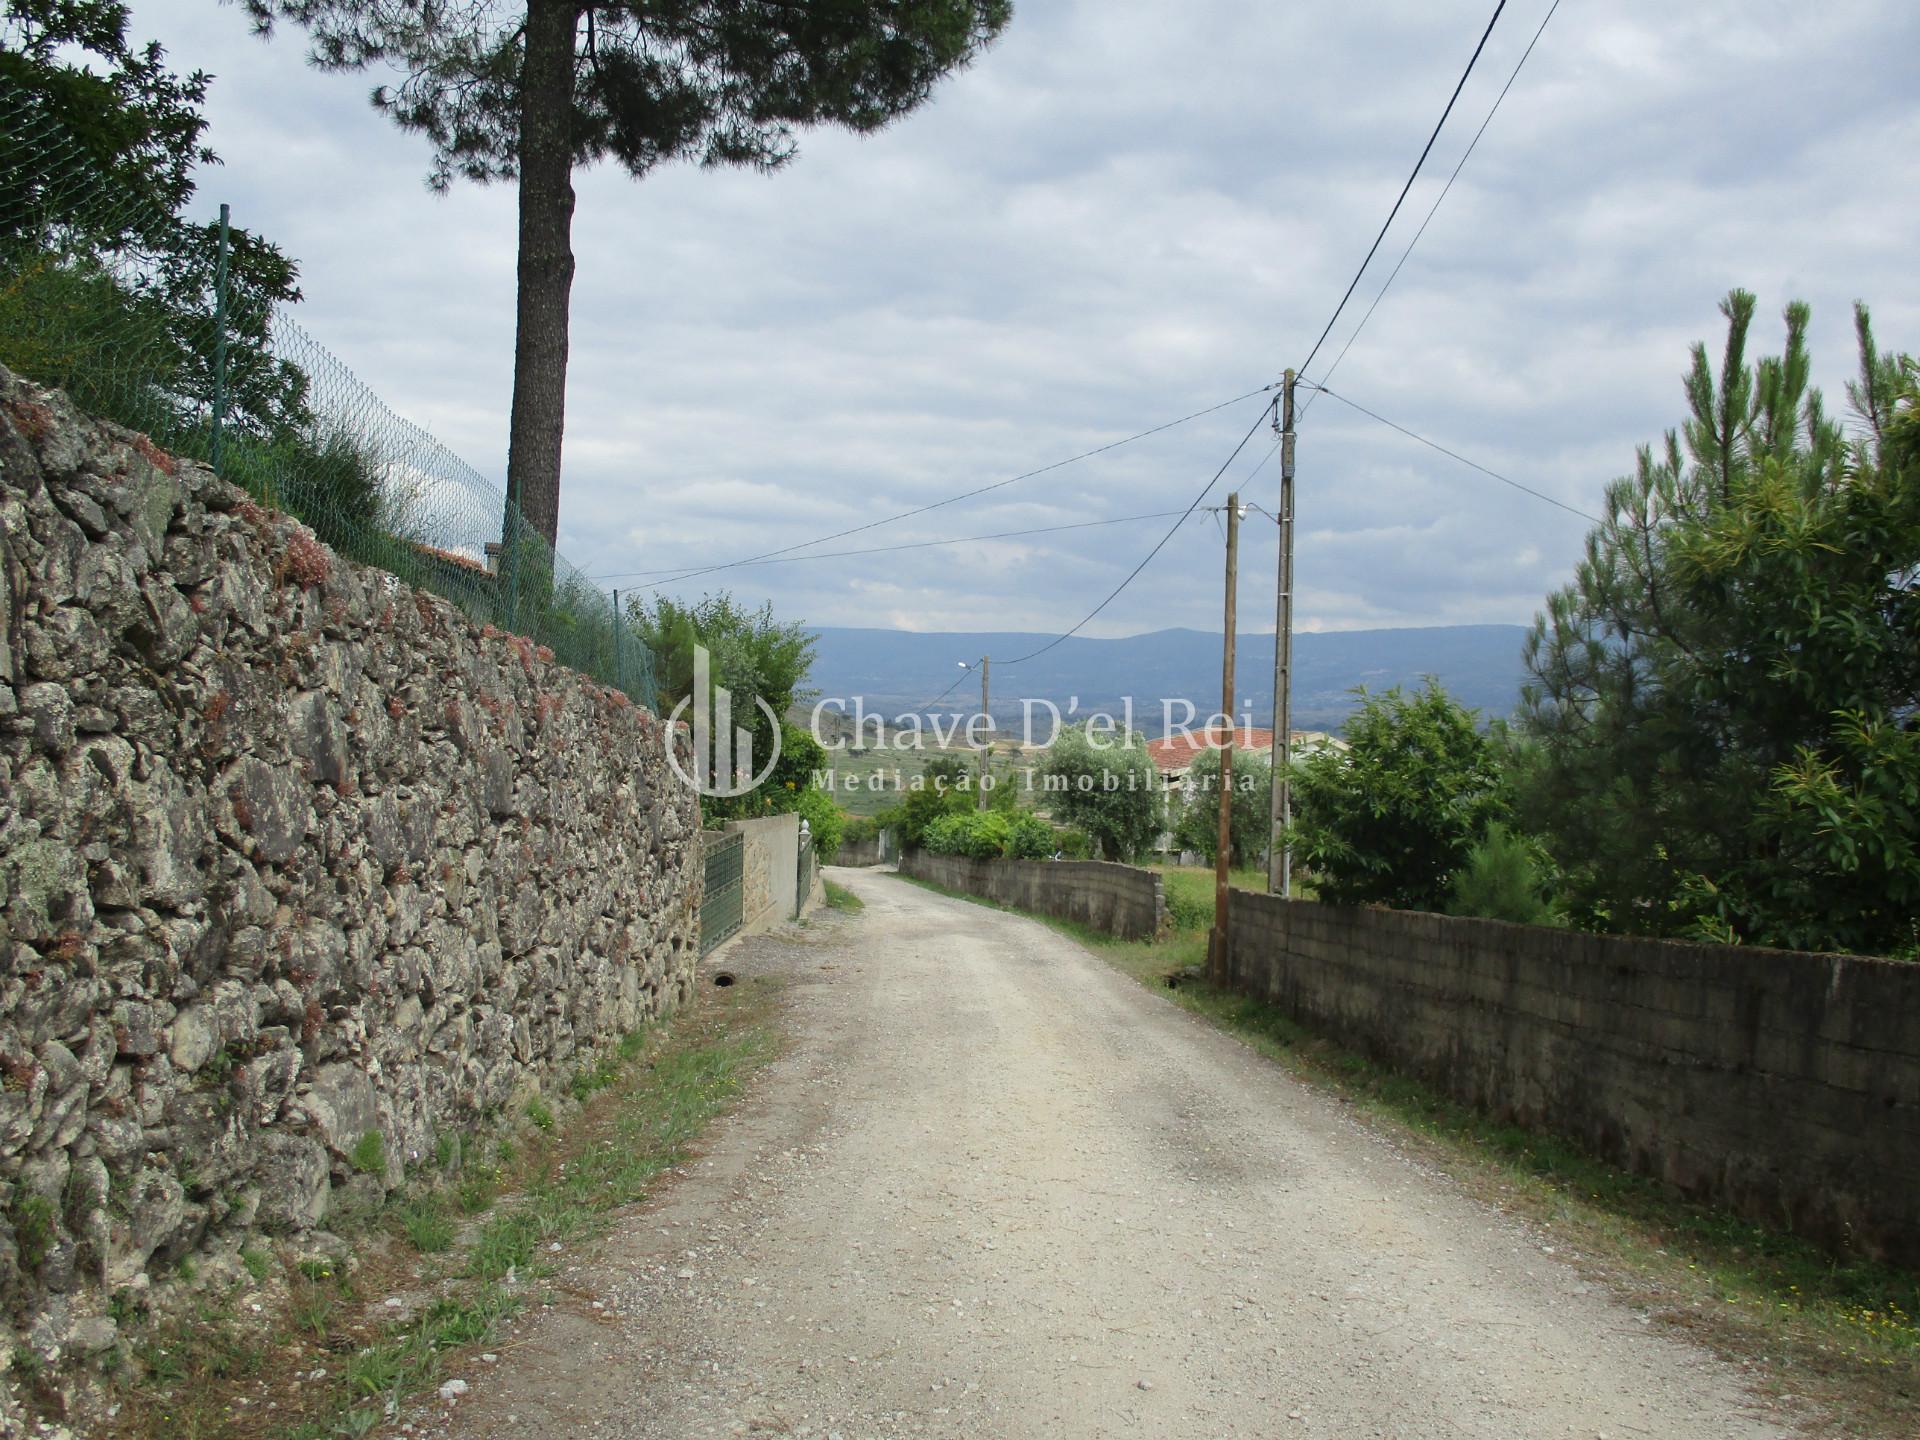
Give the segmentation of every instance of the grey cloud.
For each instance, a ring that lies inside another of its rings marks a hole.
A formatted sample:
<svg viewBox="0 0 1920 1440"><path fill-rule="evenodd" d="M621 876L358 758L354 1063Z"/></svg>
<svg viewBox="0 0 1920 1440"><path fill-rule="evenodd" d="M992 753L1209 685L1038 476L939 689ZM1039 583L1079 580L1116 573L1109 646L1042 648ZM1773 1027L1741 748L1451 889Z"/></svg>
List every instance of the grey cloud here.
<svg viewBox="0 0 1920 1440"><path fill-rule="evenodd" d="M874 138L809 133L794 167L775 177L675 169L636 184L607 169L581 177L563 548L593 574L716 562L780 547L1015 474L1265 383L1303 356L1367 245L1485 21L1485 4L1290 5L1027 0L1002 44L921 112ZM1835 399L1851 367L1850 302L1872 300L1885 343L1920 348L1920 301L1906 281L1920 194L1920 113L1910 89L1920 16L1899 0L1794 3L1566 3L1419 248L1333 380L1338 391L1583 510L1681 413L1679 377L1690 341L1717 335L1716 300L1735 283L1756 288L1770 317L1794 296L1814 302L1817 377ZM388 399L494 477L503 471L513 323L513 199L509 190L425 192L426 150L367 109L367 79L308 71L295 31L261 46L234 9L193 0L136 0L136 25L215 73L212 141L229 162L205 186L302 260L307 327ZM1525 619L1579 557L1584 523L1461 467L1322 398L1307 415L1300 444L1302 622L1313 627ZM1152 547L1164 523L1144 523L977 546L744 569L699 580L820 623L1041 630L1072 625ZM1189 500L1253 419L1255 403L846 544L917 540L1174 508ZM1094 626L1093 634L1219 622L1219 535L1196 519ZM1515 0L1393 235L1316 370L1340 350L1549 3ZM1241 612L1256 629L1271 616L1272 537L1249 524ZM1278 482L1262 434L1223 479L1271 507Z"/></svg>

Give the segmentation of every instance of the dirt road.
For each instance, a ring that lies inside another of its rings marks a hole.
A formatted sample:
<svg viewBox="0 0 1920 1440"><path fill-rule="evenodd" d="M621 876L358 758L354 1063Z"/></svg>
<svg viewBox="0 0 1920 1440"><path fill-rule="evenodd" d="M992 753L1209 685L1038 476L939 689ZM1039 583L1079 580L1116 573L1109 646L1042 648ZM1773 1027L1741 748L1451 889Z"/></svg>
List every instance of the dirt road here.
<svg viewBox="0 0 1920 1440"><path fill-rule="evenodd" d="M734 947L728 968L788 974L794 1040L682 1178L588 1262L562 1271L556 1307L519 1327L493 1364L478 1366L449 1426L459 1436L684 1437L774 1433L854 1440L901 1436L1000 1437L1761 1437L1794 1433L1725 1367L1586 1283L1537 1233L1463 1196L1345 1108L1128 980L1049 929L866 871L836 875L868 902L857 917L828 916L799 941L759 937Z"/></svg>

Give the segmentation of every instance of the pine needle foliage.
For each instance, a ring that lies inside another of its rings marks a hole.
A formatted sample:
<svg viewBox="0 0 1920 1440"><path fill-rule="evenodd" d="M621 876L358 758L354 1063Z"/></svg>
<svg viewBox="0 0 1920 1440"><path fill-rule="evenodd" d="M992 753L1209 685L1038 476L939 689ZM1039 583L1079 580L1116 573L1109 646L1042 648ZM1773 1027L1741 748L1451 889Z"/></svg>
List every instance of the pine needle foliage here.
<svg viewBox="0 0 1920 1440"><path fill-rule="evenodd" d="M1879 350L1865 306L1856 308L1858 377L1848 386L1852 423L1834 419L1810 377L1805 304L1787 306L1782 352L1747 361L1755 296L1735 290L1722 305L1727 330L1716 373L1705 345L1695 345L1685 383L1688 417L1608 490L1605 520L1591 534L1573 582L1550 598L1527 643L1522 723L1539 757L1522 789L1524 816L1549 840L1574 920L1598 928L1824 950L1909 953L1920 939L1920 587L1920 465L1916 465L1915 361Z"/></svg>

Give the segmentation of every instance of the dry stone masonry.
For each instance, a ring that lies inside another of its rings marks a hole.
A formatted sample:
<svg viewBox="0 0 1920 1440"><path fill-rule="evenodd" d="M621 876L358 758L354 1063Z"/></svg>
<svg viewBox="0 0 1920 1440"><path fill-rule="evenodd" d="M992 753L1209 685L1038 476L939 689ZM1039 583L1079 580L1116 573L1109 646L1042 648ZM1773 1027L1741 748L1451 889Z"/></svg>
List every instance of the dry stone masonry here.
<svg viewBox="0 0 1920 1440"><path fill-rule="evenodd" d="M217 477L0 370L0 1207L0 1355L23 1343L47 1363L113 1346L112 1298L224 1260L259 1233L313 1239L343 1212L375 1206L417 1158L687 996L697 947L697 805L667 771L657 718L535 649L379 572L341 561L290 518L262 509Z"/></svg>

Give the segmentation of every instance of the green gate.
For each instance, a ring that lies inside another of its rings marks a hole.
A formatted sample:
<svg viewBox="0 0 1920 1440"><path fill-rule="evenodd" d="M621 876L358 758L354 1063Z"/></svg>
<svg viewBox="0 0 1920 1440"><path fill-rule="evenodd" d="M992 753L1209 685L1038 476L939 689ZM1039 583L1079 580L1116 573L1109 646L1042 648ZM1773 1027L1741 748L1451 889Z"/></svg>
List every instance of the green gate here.
<svg viewBox="0 0 1920 1440"><path fill-rule="evenodd" d="M700 914L700 952L703 957L741 928L743 914L743 872L744 838L743 833L718 834L706 831L702 837L704 856L704 888Z"/></svg>

